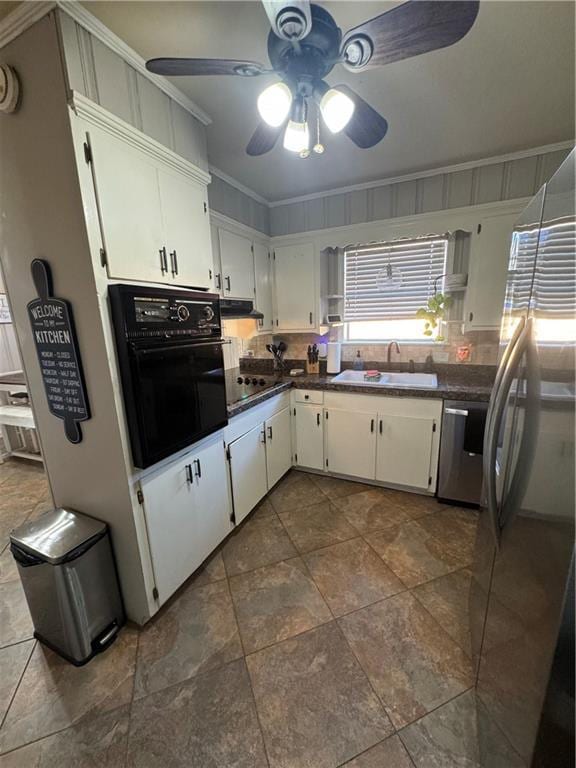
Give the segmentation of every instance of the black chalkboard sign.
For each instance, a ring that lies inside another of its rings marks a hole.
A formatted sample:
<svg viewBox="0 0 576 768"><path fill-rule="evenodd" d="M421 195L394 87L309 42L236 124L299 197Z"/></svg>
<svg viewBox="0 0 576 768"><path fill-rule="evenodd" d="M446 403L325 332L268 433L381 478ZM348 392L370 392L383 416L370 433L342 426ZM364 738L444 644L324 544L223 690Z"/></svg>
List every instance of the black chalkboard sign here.
<svg viewBox="0 0 576 768"><path fill-rule="evenodd" d="M52 297L52 284L50 268L46 262L36 258L31 265L32 276L39 298L30 302L27 308L50 412L64 421L65 435L71 443L79 443L83 439L79 422L89 419L90 413L81 363L74 326L71 307L68 302Z"/></svg>

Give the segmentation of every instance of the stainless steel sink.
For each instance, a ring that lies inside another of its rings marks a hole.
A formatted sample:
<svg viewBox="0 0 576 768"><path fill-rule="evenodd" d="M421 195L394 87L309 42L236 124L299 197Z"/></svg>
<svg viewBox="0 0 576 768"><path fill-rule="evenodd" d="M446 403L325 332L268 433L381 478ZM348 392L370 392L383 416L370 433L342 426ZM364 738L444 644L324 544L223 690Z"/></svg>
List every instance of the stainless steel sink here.
<svg viewBox="0 0 576 768"><path fill-rule="evenodd" d="M349 369L333 377L330 383L364 386L369 386L385 388L388 387L436 389L438 386L437 375L425 373L383 372L378 380L365 378L365 371L358 371Z"/></svg>

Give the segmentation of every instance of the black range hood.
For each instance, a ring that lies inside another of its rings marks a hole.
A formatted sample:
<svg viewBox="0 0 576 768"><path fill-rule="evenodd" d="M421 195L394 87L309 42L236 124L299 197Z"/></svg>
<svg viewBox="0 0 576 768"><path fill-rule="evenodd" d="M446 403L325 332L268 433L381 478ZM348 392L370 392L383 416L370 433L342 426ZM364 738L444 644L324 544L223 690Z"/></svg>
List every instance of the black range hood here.
<svg viewBox="0 0 576 768"><path fill-rule="evenodd" d="M220 306L221 315L222 319L233 319L248 318L257 320L265 318L263 314L254 308L252 300L228 299L221 299Z"/></svg>

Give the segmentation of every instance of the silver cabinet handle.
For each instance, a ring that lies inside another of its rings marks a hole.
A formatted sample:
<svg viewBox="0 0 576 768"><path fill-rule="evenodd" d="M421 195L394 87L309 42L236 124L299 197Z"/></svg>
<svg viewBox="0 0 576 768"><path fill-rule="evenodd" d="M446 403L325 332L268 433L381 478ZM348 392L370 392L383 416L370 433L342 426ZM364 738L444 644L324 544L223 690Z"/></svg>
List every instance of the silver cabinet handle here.
<svg viewBox="0 0 576 768"><path fill-rule="evenodd" d="M168 270L167 262L166 249L167 248L163 247L159 250L161 269L161 273L163 274L167 272Z"/></svg>
<svg viewBox="0 0 576 768"><path fill-rule="evenodd" d="M225 279L227 285L226 290L231 291L231 283L230 276L226 276Z"/></svg>
<svg viewBox="0 0 576 768"><path fill-rule="evenodd" d="M311 311L309 314L309 321L310 325L313 325L313 314Z"/></svg>
<svg viewBox="0 0 576 768"><path fill-rule="evenodd" d="M178 269L177 254L175 249L174 251L170 252L171 266L171 272L174 278L178 273Z"/></svg>
<svg viewBox="0 0 576 768"><path fill-rule="evenodd" d="M193 484L193 479L192 468L190 464L186 464L188 465L185 465L186 479L187 483L191 485Z"/></svg>
<svg viewBox="0 0 576 768"><path fill-rule="evenodd" d="M500 529L498 503L496 484L496 458L499 436L502 420L504 416L510 390L523 356L530 342L531 321L522 324L524 329L511 340L509 347L516 341L511 350L507 350L500 367L502 371L498 378L499 385L492 395L484 440L483 455L483 467L487 509L492 530L496 545L499 545Z"/></svg>
<svg viewBox="0 0 576 768"><path fill-rule="evenodd" d="M200 479L202 476L201 468L201 464L199 459L196 459L193 461L194 465L194 474L196 478Z"/></svg>
<svg viewBox="0 0 576 768"><path fill-rule="evenodd" d="M216 283L216 287L218 290L222 289L222 282L221 275L220 273L216 273L215 278Z"/></svg>
<svg viewBox="0 0 576 768"><path fill-rule="evenodd" d="M268 436L271 441L273 437L273 435L272 427L268 425Z"/></svg>
<svg viewBox="0 0 576 768"><path fill-rule="evenodd" d="M264 428L261 433L261 443L266 444L266 434Z"/></svg>
<svg viewBox="0 0 576 768"><path fill-rule="evenodd" d="M468 416L469 414L468 410L452 408L445 408L445 413L447 414L461 416Z"/></svg>

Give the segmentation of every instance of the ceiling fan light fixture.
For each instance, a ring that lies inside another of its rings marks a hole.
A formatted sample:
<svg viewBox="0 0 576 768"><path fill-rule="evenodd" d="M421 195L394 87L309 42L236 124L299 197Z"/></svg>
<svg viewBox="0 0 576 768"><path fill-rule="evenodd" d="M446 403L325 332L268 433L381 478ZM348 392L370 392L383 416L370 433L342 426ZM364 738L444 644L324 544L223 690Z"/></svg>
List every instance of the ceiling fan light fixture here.
<svg viewBox="0 0 576 768"><path fill-rule="evenodd" d="M284 82L278 82L269 86L259 95L257 103L258 110L260 115L265 122L272 127L279 127L286 119L290 111L292 104L292 94L290 89Z"/></svg>
<svg viewBox="0 0 576 768"><path fill-rule="evenodd" d="M283 146L287 150L298 153L302 153L309 149L310 138L308 124L305 122L301 123L290 120L288 123L284 136Z"/></svg>
<svg viewBox="0 0 576 768"><path fill-rule="evenodd" d="M355 104L346 94L334 88L330 88L322 97L320 104L320 110L325 123L332 133L337 133L344 129L351 119L355 109Z"/></svg>

